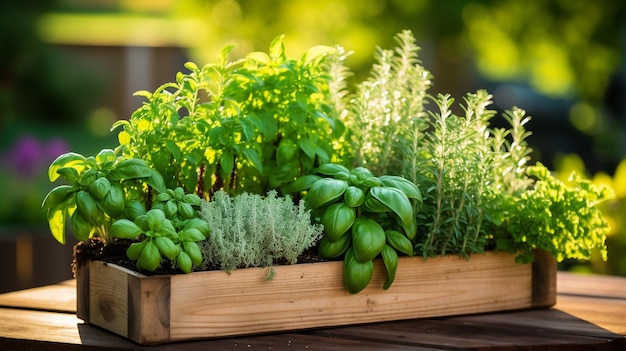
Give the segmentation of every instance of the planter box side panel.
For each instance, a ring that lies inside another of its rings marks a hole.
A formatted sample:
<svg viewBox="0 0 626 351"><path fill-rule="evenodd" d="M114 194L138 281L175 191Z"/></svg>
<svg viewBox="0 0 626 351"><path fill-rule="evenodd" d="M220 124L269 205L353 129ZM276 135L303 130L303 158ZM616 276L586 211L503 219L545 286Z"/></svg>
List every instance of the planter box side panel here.
<svg viewBox="0 0 626 351"><path fill-rule="evenodd" d="M128 312L128 279L129 275L127 271L122 269L112 269L108 264L97 261L85 263L84 268L88 269L89 285L89 294L88 299L89 309L87 322L103 327L108 330L128 338L128 325L129 321L132 317Z"/></svg>
<svg viewBox="0 0 626 351"><path fill-rule="evenodd" d="M170 335L172 341L198 338L280 331L393 320L508 310L532 307L532 275L530 265L516 264L512 255L488 253L484 255L474 255L469 261L455 256L430 259L425 261L421 258L401 258L393 285L387 291L381 288L387 276L382 262L376 261L374 276L368 287L358 294L351 295L343 288L343 262L332 262L275 267L274 280L266 280L267 269L255 268L234 271L229 275L223 272L205 272L197 274L172 276Z"/></svg>

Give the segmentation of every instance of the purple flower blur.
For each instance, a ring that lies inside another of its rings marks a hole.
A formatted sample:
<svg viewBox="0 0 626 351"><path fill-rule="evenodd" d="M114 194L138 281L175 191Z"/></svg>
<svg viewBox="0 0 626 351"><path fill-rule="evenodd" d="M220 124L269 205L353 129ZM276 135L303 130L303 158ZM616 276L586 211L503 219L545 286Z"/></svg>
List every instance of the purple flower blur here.
<svg viewBox="0 0 626 351"><path fill-rule="evenodd" d="M19 177L34 178L44 169L57 157L62 154L68 152L69 147L64 140L56 138L47 142L43 142L32 136L26 135L21 137L15 142L10 149L6 151L2 158L7 166L8 171Z"/></svg>

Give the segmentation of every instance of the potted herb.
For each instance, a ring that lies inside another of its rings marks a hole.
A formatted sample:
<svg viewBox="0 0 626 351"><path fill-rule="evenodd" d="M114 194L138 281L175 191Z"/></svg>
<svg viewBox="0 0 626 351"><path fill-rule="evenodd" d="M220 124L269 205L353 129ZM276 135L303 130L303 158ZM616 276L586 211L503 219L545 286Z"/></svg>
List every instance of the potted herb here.
<svg viewBox="0 0 626 351"><path fill-rule="evenodd" d="M175 82L165 84L152 93L140 92L148 101L129 118L112 126L119 131L119 146L89 158L69 152L52 163L49 174L53 182L59 175L71 183L54 188L44 201L53 235L63 242L67 218L86 251L97 238L99 253L121 247L125 258L113 264L106 254L77 263L79 317L143 344L207 337L432 316L554 305L555 259L589 257L592 250L604 250L604 238L609 226L594 205L612 196L610 190L597 188L587 180L574 177L569 185L557 180L540 164L530 166L525 113L516 107L504 114L511 128L491 128L491 97L485 90L465 95L461 116L453 113L454 100L448 95L430 96L431 76L419 63L414 37L407 30L396 37L398 45L394 51L378 49L371 76L350 93L346 84L345 54L341 48L313 47L297 60L286 58L281 36L271 44L269 53L252 53L240 61L228 61L229 46L220 52L217 63L201 67L187 63L188 73L178 73ZM427 110L428 101L437 106ZM213 323L218 314L222 324Z"/></svg>

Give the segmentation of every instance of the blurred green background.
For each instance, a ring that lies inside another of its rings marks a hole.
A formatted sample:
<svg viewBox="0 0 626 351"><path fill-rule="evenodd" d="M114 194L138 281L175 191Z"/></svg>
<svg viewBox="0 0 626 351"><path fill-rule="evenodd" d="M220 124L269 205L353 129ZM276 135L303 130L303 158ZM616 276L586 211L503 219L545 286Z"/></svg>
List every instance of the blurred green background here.
<svg viewBox="0 0 626 351"><path fill-rule="evenodd" d="M404 29L412 30L419 43L423 65L435 75L433 93L448 92L459 99L467 92L486 87L494 96L495 108L501 110L520 105L532 116L530 145L536 150L533 156L564 177L573 169L616 189L616 200L602 205L614 228L608 239L609 261L563 262L562 269L626 276L626 161L626 153L626 39L625 2L609 0L473 0L469 1L401 0L306 0L239 0L97 0L86 2L75 0L28 0L1 2L0 11L0 240L8 241L25 233L46 231L45 215L40 209L41 198L54 186L47 181L45 170L55 156L70 150L90 155L116 142L116 136L107 131L115 120L128 117L143 101L131 94L138 90L152 90L175 77L189 59L200 64L214 61L219 49L229 43L237 44L232 59L254 50L266 50L273 38L284 33L288 56L296 57L313 45L338 45L353 53L346 62L355 73L353 82L362 80L372 64L375 47L392 48L394 35Z"/></svg>

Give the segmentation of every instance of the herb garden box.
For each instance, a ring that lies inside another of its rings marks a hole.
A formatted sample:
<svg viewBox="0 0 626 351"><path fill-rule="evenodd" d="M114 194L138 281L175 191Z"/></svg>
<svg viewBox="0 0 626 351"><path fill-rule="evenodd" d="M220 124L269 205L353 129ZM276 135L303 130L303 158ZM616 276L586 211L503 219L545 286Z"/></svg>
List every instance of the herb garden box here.
<svg viewBox="0 0 626 351"><path fill-rule="evenodd" d="M145 276L119 266L98 261L88 261L77 270L78 317L87 322L111 331L141 344L153 344L196 339L271 332L405 319L479 313L553 306L556 298L556 262L551 256L543 252L537 252L534 264L516 264L512 255L491 252L483 255L477 254L466 260L457 256L440 257L427 260L404 257L400 259L394 284L387 290L381 289L386 275L379 259L370 285L358 294L350 294L345 290L343 282L343 261L276 266L273 280L267 280L267 268L249 268L236 270L229 274L222 271L211 271L188 274Z"/></svg>

